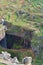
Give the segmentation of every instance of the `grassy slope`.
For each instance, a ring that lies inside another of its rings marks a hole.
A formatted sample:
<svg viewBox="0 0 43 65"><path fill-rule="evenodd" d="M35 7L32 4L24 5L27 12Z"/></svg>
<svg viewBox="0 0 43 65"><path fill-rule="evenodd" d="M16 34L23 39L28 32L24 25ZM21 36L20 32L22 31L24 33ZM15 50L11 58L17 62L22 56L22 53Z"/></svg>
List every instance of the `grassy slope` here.
<svg viewBox="0 0 43 65"><path fill-rule="evenodd" d="M0 65L5 65L7 64L0 63Z"/></svg>
<svg viewBox="0 0 43 65"><path fill-rule="evenodd" d="M35 31L39 33L37 34L43 35L43 30L41 26L39 25L43 22L43 18L40 17L43 16L43 0L37 0L39 1L35 0L29 0L31 1L25 0L24 3L20 4L22 3L18 0L17 0L14 2L11 0L1 0L0 4L1 2L0 7L0 19L3 17L8 21L11 23L13 24L11 25L15 25L23 27L24 28L33 29L37 30ZM18 10L18 11L21 10L22 10L30 14L29 18L28 16L28 21L27 18L24 18L25 15L23 15L19 17L14 13ZM12 30L12 28L13 27L8 27L11 28L11 32L12 31L15 29ZM35 16L35 18L33 18L31 17ZM23 7L23 5L24 5L24 6ZM15 21L16 21L16 22L15 23ZM28 22L28 23L27 24L27 22Z"/></svg>
<svg viewBox="0 0 43 65"><path fill-rule="evenodd" d="M29 3L27 2L28 0L26 0L24 4L25 4L25 6L24 7L22 6L23 4L22 5L19 3L19 0L16 0L16 2L14 2L10 0L0 0L0 20L3 16L8 22L11 23L12 25L17 25L17 26L20 26L27 29L35 29L36 30L36 34L38 32L38 34L39 36L43 36L43 24L42 23L43 23L43 18L41 16L43 16L43 0L30 0L30 2ZM15 13L17 10L22 10L29 13L30 14L30 17L28 17L28 20L26 18L24 19L24 15L20 16L20 17L17 17L17 15ZM13 32L18 31L19 31L14 29L12 26L9 27L9 30L11 28L11 32L13 31ZM35 19L32 18L32 16L35 16ZM29 8L29 11L28 8ZM25 6L27 6L25 7ZM42 25L42 26L41 25ZM14 31L15 30L15 31ZM39 59L38 60L39 60ZM42 61L42 60L41 60Z"/></svg>

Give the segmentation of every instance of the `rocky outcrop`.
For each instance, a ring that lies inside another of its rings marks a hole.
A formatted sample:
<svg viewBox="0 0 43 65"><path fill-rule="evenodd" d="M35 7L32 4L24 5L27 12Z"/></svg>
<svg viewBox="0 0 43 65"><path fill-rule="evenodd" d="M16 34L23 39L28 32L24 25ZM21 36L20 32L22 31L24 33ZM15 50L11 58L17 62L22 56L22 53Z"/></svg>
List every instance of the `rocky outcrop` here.
<svg viewBox="0 0 43 65"><path fill-rule="evenodd" d="M11 58L11 54L5 51L4 53L3 50L1 55L0 53L0 62L3 63L7 64L8 65L25 65L23 64L27 65L31 65L32 59L32 57L27 57L23 58L22 63L18 61L17 57Z"/></svg>
<svg viewBox="0 0 43 65"><path fill-rule="evenodd" d="M22 63L27 65L31 65L32 59L32 57L25 57L24 59L23 57Z"/></svg>

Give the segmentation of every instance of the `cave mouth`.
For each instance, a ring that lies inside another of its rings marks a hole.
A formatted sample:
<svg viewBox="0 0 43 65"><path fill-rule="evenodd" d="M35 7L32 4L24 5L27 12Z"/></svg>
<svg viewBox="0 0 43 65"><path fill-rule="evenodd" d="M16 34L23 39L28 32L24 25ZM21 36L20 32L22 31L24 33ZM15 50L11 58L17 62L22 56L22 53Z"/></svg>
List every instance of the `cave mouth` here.
<svg viewBox="0 0 43 65"><path fill-rule="evenodd" d="M14 35L8 34L6 34L7 47L9 49L13 49L11 48L15 49L15 47L18 48L31 48L31 40L24 40L24 38Z"/></svg>

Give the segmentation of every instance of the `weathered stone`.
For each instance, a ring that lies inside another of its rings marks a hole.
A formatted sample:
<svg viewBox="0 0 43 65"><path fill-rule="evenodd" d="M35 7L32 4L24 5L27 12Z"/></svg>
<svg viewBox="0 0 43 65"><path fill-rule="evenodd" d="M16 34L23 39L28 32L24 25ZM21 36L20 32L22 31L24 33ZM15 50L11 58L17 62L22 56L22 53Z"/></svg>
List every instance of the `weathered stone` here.
<svg viewBox="0 0 43 65"><path fill-rule="evenodd" d="M15 63L11 63L11 65L18 65Z"/></svg>
<svg viewBox="0 0 43 65"><path fill-rule="evenodd" d="M27 65L31 65L32 59L32 57L25 57L24 59L23 57L22 63Z"/></svg>
<svg viewBox="0 0 43 65"><path fill-rule="evenodd" d="M10 55L11 57L11 54L5 51L4 53L2 50L2 55L4 60L10 60L11 59Z"/></svg>
<svg viewBox="0 0 43 65"><path fill-rule="evenodd" d="M3 57L1 53L0 55L0 59L3 59Z"/></svg>
<svg viewBox="0 0 43 65"><path fill-rule="evenodd" d="M5 20L4 19L1 20L2 24L3 26L5 22Z"/></svg>
<svg viewBox="0 0 43 65"><path fill-rule="evenodd" d="M18 65L19 62L17 58L18 57L15 57L12 59L12 63L17 63Z"/></svg>

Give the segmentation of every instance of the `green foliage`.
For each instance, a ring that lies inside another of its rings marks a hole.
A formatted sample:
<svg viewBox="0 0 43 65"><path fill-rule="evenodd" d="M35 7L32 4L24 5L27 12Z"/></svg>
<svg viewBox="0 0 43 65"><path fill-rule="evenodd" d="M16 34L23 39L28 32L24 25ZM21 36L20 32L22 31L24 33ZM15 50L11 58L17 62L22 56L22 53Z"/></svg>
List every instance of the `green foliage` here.
<svg viewBox="0 0 43 65"><path fill-rule="evenodd" d="M21 61L23 59L23 55L21 51L20 53L17 54L18 59Z"/></svg>
<svg viewBox="0 0 43 65"><path fill-rule="evenodd" d="M1 46L0 47L0 54L2 51L3 50Z"/></svg>
<svg viewBox="0 0 43 65"><path fill-rule="evenodd" d="M21 49L22 47L22 46L16 43L17 44L14 43L12 47L14 49Z"/></svg>
<svg viewBox="0 0 43 65"><path fill-rule="evenodd" d="M32 56L32 55L28 50L26 53L27 56Z"/></svg>
<svg viewBox="0 0 43 65"><path fill-rule="evenodd" d="M7 50L7 53L8 51L11 55L11 57L13 57L17 56L17 52L11 50Z"/></svg>
<svg viewBox="0 0 43 65"><path fill-rule="evenodd" d="M32 56L32 54L31 53L26 51L23 52L19 51L21 52L17 51L12 51L8 50L9 53L11 53L11 56L14 57L16 56L19 60L20 62L26 54L26 56Z"/></svg>
<svg viewBox="0 0 43 65"><path fill-rule="evenodd" d="M2 51L6 51L11 54L11 57L17 57L19 60L20 61L26 56L32 56L31 52L27 51L23 51L25 52L21 51L17 50L18 49L14 50L8 49L4 49L0 47L0 54Z"/></svg>
<svg viewBox="0 0 43 65"><path fill-rule="evenodd" d="M22 6L18 5L19 4L19 1L17 0L14 2L13 1L10 1L8 0L8 1L1 0L1 2L0 2L1 4L0 5L2 5L0 8L0 16L4 17L6 20L7 21L12 24L12 26L9 26L8 30L7 30L9 32L10 31L10 33L12 33L13 34L13 31L15 33L15 32L17 33L21 31L19 27L17 27L17 28L13 27L14 26L16 25L16 26L19 26L29 30L29 29L35 29L38 32L37 35L33 36L33 38L32 38L32 44L33 46L37 47L39 43L43 43L43 41L41 39L37 39L38 36L43 36L43 24L40 23L43 22L43 15L42 14L43 14L43 0L25 0L24 4ZM21 59L22 58L22 55L25 55L26 54L27 56L31 56L31 54L29 52L24 52L23 54L21 53L19 54L19 52L14 52L10 50L6 50L11 53L12 57L14 57L14 56L18 56L19 59ZM13 45L13 48L19 49L22 48L22 46L18 45L15 44ZM23 14L21 15L20 13L19 15L16 14L20 10L25 12L25 14ZM1 53L1 51L4 50L0 47L0 53ZM38 60L40 59L40 56L37 58L38 59L36 62L38 62ZM29 35L26 35L26 38L28 38L29 37ZM27 14L31 14L28 17ZM0 29L2 26L0 25ZM6 7L2 6L5 5ZM40 16L42 16L41 18ZM14 17L14 19L12 19ZM13 16L13 17L10 16ZM10 41L11 41L11 38ZM6 8L7 7L7 9ZM17 12L15 13L15 12ZM26 13L28 13L26 14ZM3 14L5 14L3 15ZM38 31L39 30L39 32ZM19 56L20 55L20 57ZM13 12L14 12L14 13ZM40 25L39 24L40 24ZM35 32L34 32L35 33Z"/></svg>
<svg viewBox="0 0 43 65"><path fill-rule="evenodd" d="M25 0L23 4L21 5L19 1L18 0L14 1L9 1L5 0L7 1L2 0L1 3L2 7L0 7L0 16L5 18L6 20L7 21L12 24L12 27L9 26L8 30L6 30L10 33L14 34L12 33L15 32L20 32L20 29L19 28L15 29L13 28L12 30L13 24L15 26L16 25L24 28L29 30L30 29L34 29L35 27L36 31L38 29L41 29L39 31L40 31L40 35L43 35L43 29L42 31L43 25L41 25L41 28L40 27L40 25L35 25L33 24L35 23L39 23L40 24L40 22L43 22L43 17L39 17L42 16L43 16L43 0ZM18 11L24 12L24 14L16 14L18 13L20 12ZM4 7L5 4L6 7ZM19 3L19 7L18 5ZM29 7L28 8L28 6L29 6ZM29 14L29 15L28 16L28 14ZM10 31L11 32L9 32L9 31ZM36 28L37 28L37 29L36 29Z"/></svg>
<svg viewBox="0 0 43 65"><path fill-rule="evenodd" d="M7 64L1 63L0 64L1 65L5 65Z"/></svg>
<svg viewBox="0 0 43 65"><path fill-rule="evenodd" d="M20 60L18 61L21 61L23 57L23 55L21 52L17 51L14 51L8 50L6 51L9 52L11 55L11 57L16 57Z"/></svg>

